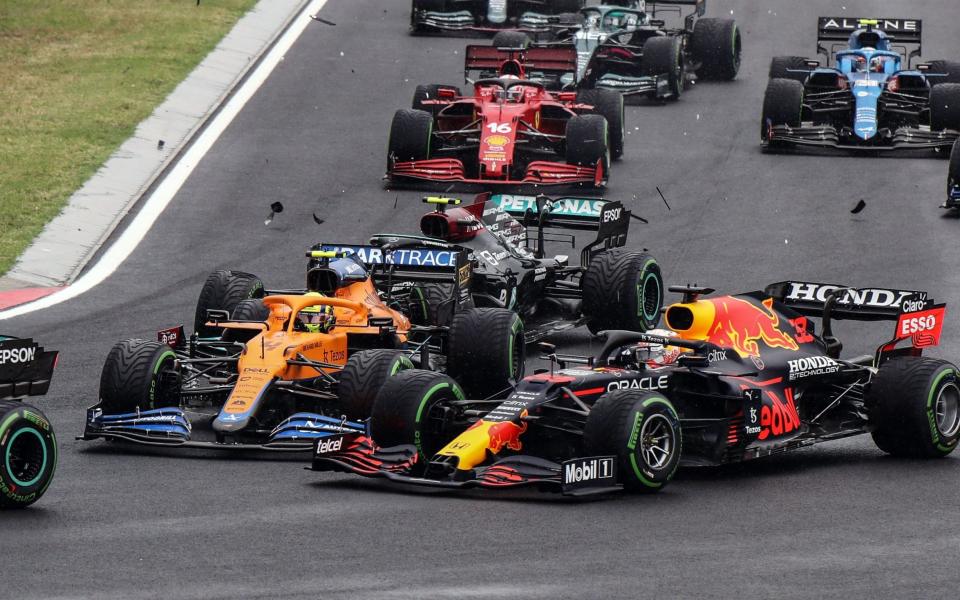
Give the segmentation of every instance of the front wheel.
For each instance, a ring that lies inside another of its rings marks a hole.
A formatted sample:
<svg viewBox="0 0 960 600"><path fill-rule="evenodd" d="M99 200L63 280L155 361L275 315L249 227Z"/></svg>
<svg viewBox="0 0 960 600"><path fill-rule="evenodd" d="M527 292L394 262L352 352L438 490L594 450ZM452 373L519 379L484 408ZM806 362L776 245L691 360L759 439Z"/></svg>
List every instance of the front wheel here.
<svg viewBox="0 0 960 600"><path fill-rule="evenodd" d="M525 347L523 322L515 312L504 308L473 308L460 311L455 315L450 327L448 343L447 372L461 383L472 398L485 398L506 393L523 377L525 365Z"/></svg>
<svg viewBox="0 0 960 600"><path fill-rule="evenodd" d="M733 19L701 18L695 24L692 39L693 54L701 64L698 74L702 79L723 80L732 80L737 76L741 63L742 43L741 32Z"/></svg>
<svg viewBox="0 0 960 600"><path fill-rule="evenodd" d="M599 115L576 115L567 120L565 137L566 151L566 162L569 164L593 167L600 165L605 176L608 170L610 161L610 149L608 133L608 125L606 119Z"/></svg>
<svg viewBox="0 0 960 600"><path fill-rule="evenodd" d="M679 465L682 448L682 437L679 417L672 403L661 394L632 390L617 390L605 394L594 404L587 418L583 436L585 456L612 455L617 457L619 480L627 490L650 493L660 491L673 477Z"/></svg>
<svg viewBox="0 0 960 600"><path fill-rule="evenodd" d="M432 371L410 369L402 371L387 379L377 396L371 412L370 423L371 438L380 446L385 447L409 444L415 445L424 464L458 433L451 427L451 402L465 399L465 395L457 383L448 376Z"/></svg>
<svg viewBox="0 0 960 600"><path fill-rule="evenodd" d="M23 508L38 500L44 494L52 479L57 465L57 443L51 424L42 412L35 407L16 401L2 401L0 405L0 508Z"/></svg>
<svg viewBox="0 0 960 600"><path fill-rule="evenodd" d="M666 36L662 37L649 37L643 45L643 69L645 75L655 77L667 75L668 85L671 99L678 100L684 90L684 62L682 52L682 43L680 38L675 36Z"/></svg>
<svg viewBox="0 0 960 600"><path fill-rule="evenodd" d="M960 438L960 373L955 365L942 360L925 357L898 357L885 362L871 382L868 397L873 440L880 449L895 456L923 458L934 458L948 455L955 449Z"/></svg>
<svg viewBox="0 0 960 600"><path fill-rule="evenodd" d="M105 414L122 414L142 410L150 410L167 406L177 406L179 402L179 391L178 382L171 378L176 356L170 347L158 342L131 339L119 342L113 347L107 357L101 374L99 394L102 408Z"/></svg>
<svg viewBox="0 0 960 600"><path fill-rule="evenodd" d="M401 351L384 349L371 349L354 353L349 358L341 373L338 386L338 396L343 413L348 419L359 420L368 418L376 398L385 381L399 372L413 367L411 361Z"/></svg>
<svg viewBox="0 0 960 600"><path fill-rule="evenodd" d="M960 83L941 83L931 89L929 97L931 129L935 131L940 131L945 129L960 130Z"/></svg>
<svg viewBox="0 0 960 600"><path fill-rule="evenodd" d="M607 121L611 159L617 160L622 157L624 150L624 137L625 133L624 116L624 100L623 95L613 90L601 89L588 89L577 92L577 103L592 105L591 113L603 116Z"/></svg>
<svg viewBox="0 0 960 600"><path fill-rule="evenodd" d="M792 127L799 127L801 123L803 104L804 86L797 80L779 78L770 80L765 91L762 111L761 126L761 140L768 141L770 127L778 125L784 125Z"/></svg>

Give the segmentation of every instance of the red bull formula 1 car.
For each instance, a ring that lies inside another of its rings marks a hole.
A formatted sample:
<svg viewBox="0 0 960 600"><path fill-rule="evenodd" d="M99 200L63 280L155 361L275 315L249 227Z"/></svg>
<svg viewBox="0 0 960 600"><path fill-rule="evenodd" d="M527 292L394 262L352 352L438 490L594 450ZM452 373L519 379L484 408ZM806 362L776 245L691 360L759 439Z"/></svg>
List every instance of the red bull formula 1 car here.
<svg viewBox="0 0 960 600"><path fill-rule="evenodd" d="M19 400L24 397L43 395L48 391L58 355L57 351L47 351L32 340L4 336L0 336L0 508L22 508L35 502L45 493L53 477L57 462L57 443L50 420L38 409Z"/></svg>
<svg viewBox="0 0 960 600"><path fill-rule="evenodd" d="M693 287L671 288L685 296L666 310L664 334L610 331L603 351L595 358L551 355L555 367L524 378L505 400L478 400L465 397L456 382L442 375L410 369L387 382L377 397L367 432L335 436L314 445L313 470L343 471L426 486L501 488L529 485L573 495L606 492L622 488L653 493L668 483L679 465L714 465L752 459L853 435L870 433L880 449L893 455L932 458L952 453L960 438L960 373L951 362L921 356L922 349L938 343L945 310L921 292L881 289L855 289L815 283L782 282L759 292L700 298L714 290ZM833 335L832 326L837 319L896 321L895 334L871 355L841 358L842 343ZM817 334L811 317L820 317L823 329Z"/></svg>
<svg viewBox="0 0 960 600"><path fill-rule="evenodd" d="M478 80L470 80L472 93L465 96L457 87L437 84L417 86L412 109L397 110L391 123L386 177L391 184L427 182L522 186L575 185L600 188L606 185L610 161L623 155L623 97L609 90L593 90L588 100L573 92L548 92L544 79L576 71L577 57L574 47L510 49L473 45L466 48L465 71L482 74ZM538 73L538 79L527 78L527 71Z"/></svg>

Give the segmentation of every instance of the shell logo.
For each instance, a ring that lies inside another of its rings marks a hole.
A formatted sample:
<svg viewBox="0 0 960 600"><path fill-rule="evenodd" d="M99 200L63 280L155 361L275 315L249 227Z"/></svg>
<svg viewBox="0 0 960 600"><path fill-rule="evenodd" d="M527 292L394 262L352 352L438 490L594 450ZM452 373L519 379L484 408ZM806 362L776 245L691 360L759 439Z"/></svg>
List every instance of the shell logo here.
<svg viewBox="0 0 960 600"><path fill-rule="evenodd" d="M498 146L502 147L509 143L509 137L502 135L490 135L485 140L486 144L490 146Z"/></svg>

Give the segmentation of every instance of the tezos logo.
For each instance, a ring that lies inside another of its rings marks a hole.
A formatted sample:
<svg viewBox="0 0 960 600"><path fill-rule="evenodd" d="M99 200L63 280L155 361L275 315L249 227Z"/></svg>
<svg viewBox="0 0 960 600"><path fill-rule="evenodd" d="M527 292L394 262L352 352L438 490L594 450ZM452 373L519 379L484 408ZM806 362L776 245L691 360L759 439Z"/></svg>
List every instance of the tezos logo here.
<svg viewBox="0 0 960 600"><path fill-rule="evenodd" d="M331 440L322 440L318 442L316 454L320 455L341 450L343 441L343 437Z"/></svg>

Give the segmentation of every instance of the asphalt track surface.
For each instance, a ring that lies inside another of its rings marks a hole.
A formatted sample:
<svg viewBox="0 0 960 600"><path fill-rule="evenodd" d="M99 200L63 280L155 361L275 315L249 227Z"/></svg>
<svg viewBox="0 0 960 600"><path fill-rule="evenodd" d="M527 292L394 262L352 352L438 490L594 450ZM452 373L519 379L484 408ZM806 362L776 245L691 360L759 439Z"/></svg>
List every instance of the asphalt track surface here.
<svg viewBox="0 0 960 600"><path fill-rule="evenodd" d="M681 471L672 485L655 497L620 496L577 504L536 492L468 495L403 490L375 481L304 471L303 462L117 451L101 443L76 442L86 406L95 402L100 368L110 346L121 337L152 337L158 328L192 320L197 293L209 270L237 267L260 274L270 286L297 286L303 278L303 250L317 240L357 242L378 231L413 231L423 209L417 192L391 193L381 186L387 130L393 110L408 105L416 82L460 83L463 39L408 37L406 1L331 0L321 13L338 26L312 25L195 171L135 253L101 286L72 301L1 324L6 333L34 337L62 354L53 389L37 402L53 420L62 452L55 482L41 502L26 511L0 513L0 597L18 598L451 597L583 598L620 596L785 597L838 596L911 597L954 596L958 581L960 455L933 462L900 461L885 456L864 436L738 467ZM607 197L622 199L651 224L636 226L631 244L652 249L671 283L699 282L732 293L788 278L929 290L937 300L959 299L957 221L940 215L946 163L935 159L762 155L758 143L759 111L770 55L813 53L817 14L923 18L926 59L960 57L956 0L895 1L772 1L710 1L710 16L734 15L744 32L744 65L736 82L698 85L675 104L629 108L625 159L614 167ZM849 353L868 351L890 335L884 324L841 326ZM937 355L960 360L960 323L954 308ZM584 330L561 339L582 353L596 348ZM268 228L262 223L275 199L287 207ZM848 212L861 197L868 205L858 216ZM327 219L319 228L309 216L316 209ZM671 205L669 211L653 188L658 184Z"/></svg>

